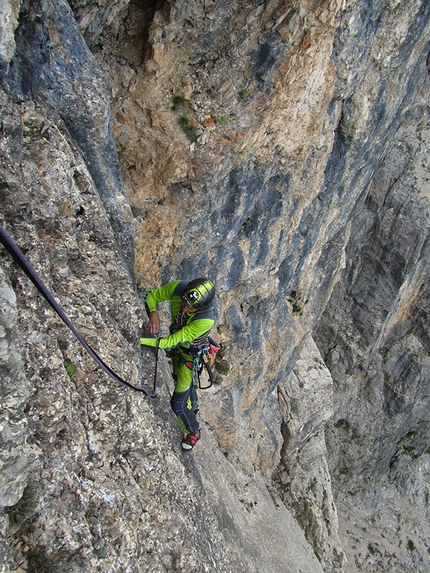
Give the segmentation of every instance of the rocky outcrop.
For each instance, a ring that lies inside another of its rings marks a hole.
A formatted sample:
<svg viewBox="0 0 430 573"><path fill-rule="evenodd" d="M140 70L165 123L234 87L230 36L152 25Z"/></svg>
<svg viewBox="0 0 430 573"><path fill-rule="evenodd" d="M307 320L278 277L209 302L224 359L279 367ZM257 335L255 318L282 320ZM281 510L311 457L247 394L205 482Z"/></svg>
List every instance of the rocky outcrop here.
<svg viewBox="0 0 430 573"><path fill-rule="evenodd" d="M378 567L408 565L424 571L427 530L418 502L426 492L426 473L428 332L428 231L423 205L403 202L409 191L381 175L392 160L391 141L407 117L427 70L429 4L416 0L401 2L237 2L103 2L8 3L1 13L1 86L2 222L102 358L132 382L151 381L154 357L137 346L145 312L134 289L134 277L140 293L173 277L211 276L218 288L216 336L224 346L216 366L216 384L201 400L203 438L189 459L178 450L179 433L168 407L169 368L163 360L160 397L153 403L105 378L2 250L2 381L5 480L1 481L3 569L133 571L259 571L263 561L270 571L355 571L355 549ZM370 549L360 527L372 517L386 528L385 536L401 525L405 537L390 562L394 536L383 549L382 534ZM394 523L387 503L378 514L369 510L382 479L391 480L385 500L395 500L398 520ZM407 492L420 525L414 534L401 497ZM407 172L395 164L402 186ZM416 180L425 183L425 164Z"/></svg>
<svg viewBox="0 0 430 573"><path fill-rule="evenodd" d="M429 398L429 338L428 334L430 205L428 199L428 180L422 178L423 169L428 171L429 76L425 80L417 99L392 142L381 166L375 173L363 207L354 219L352 234L354 239L347 248L347 265L326 309L318 329L317 340L334 380L334 416L327 433L330 472L339 505L343 510L344 527L352 532L351 537L361 541L361 556L356 558L358 571L385 571L392 567L417 571L427 571L429 535L426 497L428 488ZM404 513L412 515L409 527L404 520ZM390 548L386 549L384 539L389 540Z"/></svg>
<svg viewBox="0 0 430 573"><path fill-rule="evenodd" d="M114 237L101 201L94 191L92 179L75 145L58 117L52 118L52 111L30 101L17 105L2 91L2 224L14 238L90 344L96 347L100 356L123 366L122 376L134 381L138 375L138 357L135 341L141 322L129 275L125 272L115 247ZM2 250L3 292L7 303L2 330L3 352L2 359L2 506L6 506L12 531L36 513L44 524L44 512L51 513L48 523L57 522L58 541L70 531L67 509L67 493L63 494L64 480L76 472L81 475L80 463L88 456L97 455L100 447L93 424L96 418L88 412L94 402L102 401L103 390L110 392L108 384L100 391L100 376L87 355L4 250ZM44 525L39 525L42 538L36 536L26 550L35 553L33 568L37 569L38 558L44 560L45 548L52 542L52 554L58 554L58 545L52 540L53 530L43 539ZM50 501L62 497L61 505L54 511ZM64 550L73 552L76 542L69 541ZM104 397L114 410L118 401ZM47 554L46 563L55 563L55 558ZM79 528L70 536L78 540ZM94 393L92 400L84 388ZM51 483L51 489L39 485ZM70 461L70 451L77 465ZM119 392L117 400L125 399ZM83 411L77 406L82 401Z"/></svg>
<svg viewBox="0 0 430 573"><path fill-rule="evenodd" d="M1 481L2 526L1 571L87 571L95 569L121 571L182 569L257 572L262 561L273 571L294 571L298 563L302 571L317 573L323 571L299 527L259 472L247 473L223 456L210 429L204 429L203 446L191 459L181 455L179 429L169 408L168 367L164 358L160 375L163 382L158 399L151 403L144 395L119 386L102 373L6 252L2 248L1 323L2 420ZM58 116L54 123L51 110L31 102L16 104L2 91L2 167L7 178L2 185L2 221L74 323L98 354L128 382L151 386L155 365L151 354L141 353L138 342L144 311L115 247L115 238L106 213L84 161Z"/></svg>
<svg viewBox="0 0 430 573"><path fill-rule="evenodd" d="M328 463L328 455L325 436L325 427L333 416L333 380L313 340L309 337L291 374L279 385L278 394L283 420L283 431L284 441L281 461L273 479L285 505L290 509L305 533L325 571L335 571L342 570L344 552L338 536L338 522L337 511L333 498L331 479Z"/></svg>
<svg viewBox="0 0 430 573"><path fill-rule="evenodd" d="M128 203L123 192L119 164L115 145L112 136L112 120L109 101L110 90L107 79L100 69L79 32L72 11L66 1L51 3L47 1L37 5L22 3L19 7L15 5L15 17L21 20L15 36L15 51L10 61L2 61L2 87L17 101L32 99L41 100L59 115L80 149L108 213L115 233L118 251L130 273L134 277L134 253L132 217ZM12 18L4 21L5 33L11 33L16 24Z"/></svg>

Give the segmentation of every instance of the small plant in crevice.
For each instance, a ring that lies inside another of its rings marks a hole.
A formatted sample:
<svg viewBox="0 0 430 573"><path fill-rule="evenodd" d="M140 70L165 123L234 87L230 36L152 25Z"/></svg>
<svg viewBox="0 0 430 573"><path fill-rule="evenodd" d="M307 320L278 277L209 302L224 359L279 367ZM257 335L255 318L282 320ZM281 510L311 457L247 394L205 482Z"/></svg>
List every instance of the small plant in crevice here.
<svg viewBox="0 0 430 573"><path fill-rule="evenodd" d="M308 301L303 301L302 296L297 290L292 290L287 300L291 304L292 310L292 316L299 316L303 315L304 309L304 305L306 305Z"/></svg>
<svg viewBox="0 0 430 573"><path fill-rule="evenodd" d="M197 126L192 124L190 120L187 116L183 115L181 115L178 120L178 122L188 139L192 142L196 142L197 140Z"/></svg>
<svg viewBox="0 0 430 573"><path fill-rule="evenodd" d="M30 119L31 120L24 120L23 123L24 127L22 133L24 137L34 138L38 138L42 136L43 129L43 125L39 124L39 123Z"/></svg>
<svg viewBox="0 0 430 573"><path fill-rule="evenodd" d="M345 557L343 553L338 553L335 547L333 550L334 563L338 565L338 566L342 571L342 569L344 562Z"/></svg>
<svg viewBox="0 0 430 573"><path fill-rule="evenodd" d="M138 207L134 205L130 205L131 212L134 219L143 216L141 217L145 217L146 213L145 210L140 207Z"/></svg>
<svg viewBox="0 0 430 573"><path fill-rule="evenodd" d="M215 121L216 125L217 125L221 126L226 124L228 120L228 119L227 115L223 115L219 117L214 114L211 114L212 119Z"/></svg>
<svg viewBox="0 0 430 573"><path fill-rule="evenodd" d="M290 404L292 413L296 415L298 415L300 411L300 407L299 402L297 399L292 399Z"/></svg>
<svg viewBox="0 0 430 573"><path fill-rule="evenodd" d="M73 174L73 180L75 184L78 189L81 189L82 183L82 179L80 173L77 171L76 170Z"/></svg>
<svg viewBox="0 0 430 573"><path fill-rule="evenodd" d="M241 101L245 100L249 95L249 90L245 88L244 88L240 90L239 89L238 96L238 100Z"/></svg>
<svg viewBox="0 0 430 573"><path fill-rule="evenodd" d="M185 99L183 95L181 94L175 94L172 99L172 109L175 110L182 105L185 104Z"/></svg>
<svg viewBox="0 0 430 573"><path fill-rule="evenodd" d="M304 499L302 511L297 514L296 517L298 523L304 532L307 540L312 546L318 559L321 560L320 535L320 528L310 503L307 499Z"/></svg>
<svg viewBox="0 0 430 573"><path fill-rule="evenodd" d="M69 377L72 377L76 371L76 365L66 360L64 360L64 365Z"/></svg>
<svg viewBox="0 0 430 573"><path fill-rule="evenodd" d="M221 358L216 361L215 366L216 367L214 367L217 373L218 373L222 376L227 376L230 370L230 366L227 360Z"/></svg>

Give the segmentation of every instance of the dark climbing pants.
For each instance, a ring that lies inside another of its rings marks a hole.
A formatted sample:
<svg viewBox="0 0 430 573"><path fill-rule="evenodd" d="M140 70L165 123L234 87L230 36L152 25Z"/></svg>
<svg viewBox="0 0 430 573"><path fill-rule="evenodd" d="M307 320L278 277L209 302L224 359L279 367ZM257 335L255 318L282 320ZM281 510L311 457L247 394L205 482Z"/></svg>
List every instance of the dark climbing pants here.
<svg viewBox="0 0 430 573"><path fill-rule="evenodd" d="M175 389L171 399L171 406L183 430L188 434L196 434L199 430L199 424L194 411L197 406L197 393L192 383L192 370L177 357L173 357L172 361L173 367L173 371L175 382Z"/></svg>

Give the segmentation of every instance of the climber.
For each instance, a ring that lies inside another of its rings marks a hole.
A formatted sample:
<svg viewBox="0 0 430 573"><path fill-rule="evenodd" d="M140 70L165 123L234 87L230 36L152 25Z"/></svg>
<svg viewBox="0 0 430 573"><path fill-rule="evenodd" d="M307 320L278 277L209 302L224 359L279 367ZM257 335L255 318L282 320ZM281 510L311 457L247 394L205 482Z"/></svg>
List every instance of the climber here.
<svg viewBox="0 0 430 573"><path fill-rule="evenodd" d="M215 293L215 288L212 282L205 278L198 278L189 282L177 280L149 292L146 298L146 303L149 320L148 328L151 335L157 335L160 328L160 320L157 310L157 303L164 301L170 301L171 318L170 334L167 338L159 338L159 348L165 349L172 360L173 372L175 387L171 400L171 406L180 424L186 435L181 444L184 451L188 451L192 449L200 438L200 428L196 417L197 409L197 394L193 379L193 361L197 351L202 345L207 343L208 335L214 324L214 310L212 304ZM157 338L140 338L140 344L155 347L157 343Z"/></svg>

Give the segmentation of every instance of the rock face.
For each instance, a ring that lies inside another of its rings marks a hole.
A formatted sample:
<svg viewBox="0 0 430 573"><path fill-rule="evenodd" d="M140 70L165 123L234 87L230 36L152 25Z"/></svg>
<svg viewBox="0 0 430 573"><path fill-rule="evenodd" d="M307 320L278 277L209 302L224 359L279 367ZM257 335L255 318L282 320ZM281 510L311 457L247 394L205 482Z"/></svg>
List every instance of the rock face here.
<svg viewBox="0 0 430 573"><path fill-rule="evenodd" d="M114 230L119 252L131 275L134 275L134 252L132 219L130 209L122 191L122 183L116 149L112 136L112 120L109 102L109 85L82 37L78 32L76 21L67 2L48 2L37 5L23 3L19 8L21 24L17 29L15 37L16 49L10 62L3 62L3 87L17 101L28 99L41 99L58 113L82 152L91 175L103 200Z"/></svg>
<svg viewBox="0 0 430 573"><path fill-rule="evenodd" d="M325 564L324 570L341 570L344 557L344 553L338 535L338 521L337 510L333 499L331 479L327 458L325 427L333 415L333 380L313 340L309 337L291 374L279 387L278 396L284 422L283 427L284 442L281 461L275 475L275 482L285 504L292 512L303 529L319 560Z"/></svg>
<svg viewBox="0 0 430 573"><path fill-rule="evenodd" d="M179 431L168 406L170 375L163 358L160 397L154 402L117 385L102 374L2 248L1 259L2 477L2 571L26 570L81 571L260 571L262 561L270 572L428 569L428 521L424 501L428 491L428 234L428 97L429 3L423 0L298 3L270 1L69 2L45 0L39 3L6 1L0 15L1 125L1 221L98 354L131 383L152 382L154 357L139 348L138 340L145 314L139 295L165 280L207 275L218 285L216 338L224 345L216 366L216 385L201 398L203 441L187 459L179 451ZM394 536L400 527L404 533L399 548Z"/></svg>
<svg viewBox="0 0 430 573"><path fill-rule="evenodd" d="M354 220L351 234L355 239L347 248L347 265L320 322L317 339L334 380L334 416L327 430L330 472L340 507L346 506L343 519L351 530L364 527L367 531L361 557L356 559L359 571L385 571L392 567L421 571L428 570L429 531L426 493L428 489L429 397L430 380L428 311L429 307L429 254L430 206L424 195L428 194L428 178L417 188L423 167L428 169L428 136L429 121L428 98L430 83L427 75L421 92L395 137L379 169L375 172L364 206ZM402 527L406 507L413 516L414 529ZM381 534L391 543L389 554L384 556L384 543ZM351 499L360 510L355 513L350 509Z"/></svg>
<svg viewBox="0 0 430 573"><path fill-rule="evenodd" d="M204 446L188 459L181 454L179 428L169 411L168 368L164 359L162 366L163 387L153 404L143 395L118 386L101 372L6 252L2 248L2 333L2 472L0 493L2 518L1 570L106 571L180 570L257 571L262 561L273 571L294 571L298 563L301 570L316 573L323 571L299 527L259 472L247 473L223 456L210 429L204 430ZM138 341L144 312L115 246L115 238L104 206L79 151L58 115L52 120L52 110L31 102L16 104L2 91L2 161L4 180L2 186L2 221L74 323L98 354L130 383L151 385L155 362L150 354L141 352Z"/></svg>

